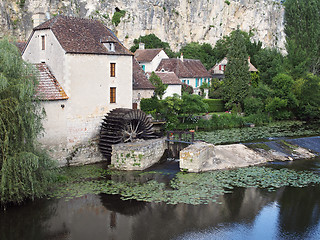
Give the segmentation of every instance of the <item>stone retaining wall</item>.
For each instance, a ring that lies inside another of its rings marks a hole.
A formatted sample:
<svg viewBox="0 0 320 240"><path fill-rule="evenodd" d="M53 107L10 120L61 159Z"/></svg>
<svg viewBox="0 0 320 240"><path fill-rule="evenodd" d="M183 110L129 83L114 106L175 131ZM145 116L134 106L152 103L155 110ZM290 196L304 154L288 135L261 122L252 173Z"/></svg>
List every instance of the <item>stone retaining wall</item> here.
<svg viewBox="0 0 320 240"><path fill-rule="evenodd" d="M112 150L111 165L108 167L120 170L143 170L151 166L159 161L165 152L166 148L165 138L161 138L159 139L147 140L143 140L131 143L125 143L117 144L112 146Z"/></svg>

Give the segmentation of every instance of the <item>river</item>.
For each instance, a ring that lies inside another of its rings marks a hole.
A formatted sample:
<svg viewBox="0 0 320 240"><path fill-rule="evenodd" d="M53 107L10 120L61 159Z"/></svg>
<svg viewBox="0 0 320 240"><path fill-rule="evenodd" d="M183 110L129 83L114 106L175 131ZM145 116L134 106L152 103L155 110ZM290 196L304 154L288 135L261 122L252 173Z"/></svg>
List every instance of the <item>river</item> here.
<svg viewBox="0 0 320 240"><path fill-rule="evenodd" d="M304 187L281 187L275 191L251 187L236 187L230 192L218 197L217 202L195 205L181 203L177 204L171 204L139 201L135 200L121 200L119 195L96 194L89 194L69 200L65 198L57 199L39 199L19 207L12 207L1 213L0 218L0 240L7 240L39 240L47 239L62 240L85 240L89 239L96 240L124 240L128 239L137 240L167 239L178 240L220 239L320 239L320 189L318 184ZM320 174L320 157L309 160L299 160L292 162L279 162L268 164L266 168L281 169L307 170ZM170 161L151 169L155 172L160 170L168 173L158 181L165 181L172 178L178 170L178 161Z"/></svg>

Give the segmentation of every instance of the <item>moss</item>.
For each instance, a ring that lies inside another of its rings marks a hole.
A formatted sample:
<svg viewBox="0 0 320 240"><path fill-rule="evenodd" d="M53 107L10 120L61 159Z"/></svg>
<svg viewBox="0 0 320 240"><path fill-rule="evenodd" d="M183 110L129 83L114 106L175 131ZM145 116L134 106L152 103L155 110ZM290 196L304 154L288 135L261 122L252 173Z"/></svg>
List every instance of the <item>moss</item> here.
<svg viewBox="0 0 320 240"><path fill-rule="evenodd" d="M266 144L262 143L258 143L254 144L251 144L246 146L252 149L262 149L268 151L272 149Z"/></svg>
<svg viewBox="0 0 320 240"><path fill-rule="evenodd" d="M121 11L116 11L113 16L112 19L112 23L116 26L118 26L121 20L121 17L122 19L125 15L126 11L124 10L119 10Z"/></svg>

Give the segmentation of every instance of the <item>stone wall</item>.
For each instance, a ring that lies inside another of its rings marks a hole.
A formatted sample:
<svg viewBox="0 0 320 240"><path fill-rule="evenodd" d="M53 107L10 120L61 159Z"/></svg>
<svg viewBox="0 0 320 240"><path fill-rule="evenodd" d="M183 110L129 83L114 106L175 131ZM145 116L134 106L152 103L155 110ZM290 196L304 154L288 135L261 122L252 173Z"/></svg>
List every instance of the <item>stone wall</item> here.
<svg viewBox="0 0 320 240"><path fill-rule="evenodd" d="M120 170L143 170L151 166L159 161L163 155L165 151L166 147L165 138L159 138L161 139L146 140L142 140L131 143L125 143L117 144L112 146L112 150L111 165L108 167Z"/></svg>

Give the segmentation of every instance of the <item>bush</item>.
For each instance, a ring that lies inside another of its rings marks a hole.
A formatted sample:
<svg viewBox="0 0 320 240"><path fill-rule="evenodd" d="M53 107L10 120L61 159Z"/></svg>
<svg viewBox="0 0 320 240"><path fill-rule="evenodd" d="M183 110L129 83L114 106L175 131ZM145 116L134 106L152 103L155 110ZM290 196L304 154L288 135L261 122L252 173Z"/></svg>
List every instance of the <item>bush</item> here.
<svg viewBox="0 0 320 240"><path fill-rule="evenodd" d="M112 18L112 22L115 26L119 26L118 25L120 22L122 17L124 17L126 12L125 10L119 10L121 11L116 11L113 16Z"/></svg>
<svg viewBox="0 0 320 240"><path fill-rule="evenodd" d="M259 113L263 112L264 108L264 105L262 101L258 98L250 97L246 97L244 101L244 113L245 111L246 115L250 115Z"/></svg>
<svg viewBox="0 0 320 240"><path fill-rule="evenodd" d="M203 102L208 104L208 112L223 112L225 111L224 106L224 101L221 99L203 99Z"/></svg>
<svg viewBox="0 0 320 240"><path fill-rule="evenodd" d="M141 99L140 106L141 110L145 112L145 113L149 113L155 110L159 110L159 107L160 103L158 99L153 97L151 98L145 98Z"/></svg>

